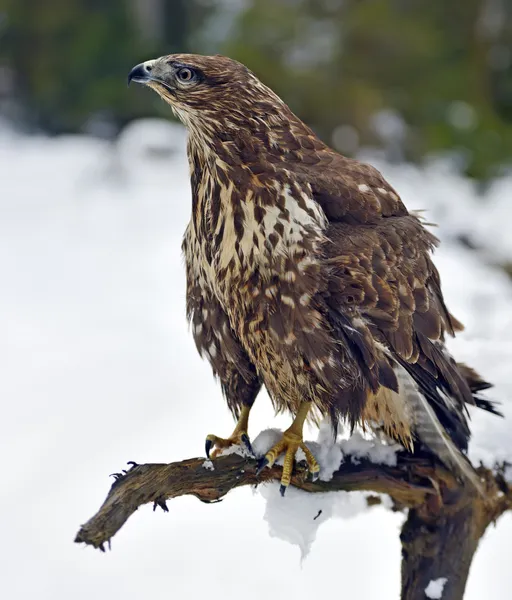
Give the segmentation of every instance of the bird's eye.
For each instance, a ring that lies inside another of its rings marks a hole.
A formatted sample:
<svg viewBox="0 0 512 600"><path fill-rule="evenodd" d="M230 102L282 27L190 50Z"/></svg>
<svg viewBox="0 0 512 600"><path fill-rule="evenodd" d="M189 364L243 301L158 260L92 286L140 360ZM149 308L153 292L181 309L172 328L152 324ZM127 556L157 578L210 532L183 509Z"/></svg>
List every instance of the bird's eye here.
<svg viewBox="0 0 512 600"><path fill-rule="evenodd" d="M185 67L181 68L177 71L177 77L180 82L188 83L194 80L196 76L196 75L195 71L189 68Z"/></svg>

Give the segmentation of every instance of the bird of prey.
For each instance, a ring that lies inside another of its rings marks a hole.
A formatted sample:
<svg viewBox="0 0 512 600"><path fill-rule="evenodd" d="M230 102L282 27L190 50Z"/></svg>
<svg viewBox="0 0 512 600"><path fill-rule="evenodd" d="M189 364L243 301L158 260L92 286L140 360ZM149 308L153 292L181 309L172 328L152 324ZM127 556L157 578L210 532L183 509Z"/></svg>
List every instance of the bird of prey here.
<svg viewBox="0 0 512 600"><path fill-rule="evenodd" d="M377 426L408 449L427 449L459 477L478 486L478 477L465 457L469 435L466 403L496 412L492 404L477 394L489 386L471 369L455 362L445 347L445 336L463 328L445 307L438 273L430 255L437 241L416 215L407 211L398 194L376 168L338 154L317 137L272 90L265 86L247 67L227 57L173 54L139 64L129 73L129 80L148 86L158 93L187 127L193 213L182 240L187 279L187 314L199 353L207 358L219 380L230 410L238 420L231 437L207 436L206 453L240 443L250 444L247 432L249 413L261 387L265 386L276 411L288 410L295 419L262 460L260 466L271 465L284 452L281 494L290 483L296 452L301 447L313 478L319 474L319 464L302 440L303 425L307 418L329 417L334 430L341 421L368 429Z"/></svg>

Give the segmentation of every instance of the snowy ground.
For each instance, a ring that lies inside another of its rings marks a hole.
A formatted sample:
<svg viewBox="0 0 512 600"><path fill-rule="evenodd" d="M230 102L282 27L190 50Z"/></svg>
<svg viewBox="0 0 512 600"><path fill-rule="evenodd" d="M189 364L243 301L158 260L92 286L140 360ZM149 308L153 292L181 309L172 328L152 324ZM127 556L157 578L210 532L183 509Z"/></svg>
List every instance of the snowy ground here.
<svg viewBox="0 0 512 600"><path fill-rule="evenodd" d="M400 548L398 536L403 517L379 507L366 511L360 495L319 496L306 501L292 488L283 502L274 485L257 492L237 490L219 504L207 506L190 497L171 501L169 515L143 507L113 540L113 551L105 554L72 543L76 530L98 508L110 486L109 473L121 470L127 460L160 462L201 455L206 432L227 433L232 429L229 415L207 365L198 358L184 319L184 280L179 243L190 211L183 130L161 124L142 123L128 130L115 147L84 137L22 138L0 130L1 191L0 196L0 331L2 483L0 490L0 585L3 599L51 600L123 597L127 600L201 597L226 600L283 597L290 592L298 600L329 592L335 586L344 598L395 600L398 596ZM437 257L449 306L467 326L467 332L451 345L457 356L475 366L496 385L495 394L510 415L508 422L480 415L475 420L474 458L510 457L512 413L506 403L512 392L512 286L506 276L486 263L512 258L512 239L509 234L511 180L500 181L491 191L486 205L478 204L471 185L436 166L424 171L380 165L411 208L430 208L429 218L445 224L438 232L445 242ZM512 517L508 515L487 533L472 567L466 599L506 600L512 587L510 564ZM264 396L258 400L250 428L254 437L262 428L287 425L286 418L275 419ZM489 249L485 260L454 244L453 237L462 230L469 231Z"/></svg>

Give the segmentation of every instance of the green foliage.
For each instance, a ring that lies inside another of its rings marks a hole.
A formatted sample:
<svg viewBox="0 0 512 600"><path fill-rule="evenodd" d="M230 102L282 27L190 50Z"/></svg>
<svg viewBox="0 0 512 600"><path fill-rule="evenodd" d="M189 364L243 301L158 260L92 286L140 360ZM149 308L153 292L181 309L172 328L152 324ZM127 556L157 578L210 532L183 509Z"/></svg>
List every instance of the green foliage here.
<svg viewBox="0 0 512 600"><path fill-rule="evenodd" d="M131 66L147 58L176 51L223 52L247 64L326 140L346 153L366 145L383 147L395 157L418 161L429 155L444 152L457 155L466 172L479 179L490 178L511 161L512 143L512 6L501 0L283 0L246 0L240 3L213 0L103 0L0 0L0 67L7 66L15 75L15 96L30 123L53 132L79 130L91 115L104 112L120 125L139 116L169 113L155 95L140 88L126 93L125 76ZM141 36L140 13L158 8L163 28L160 36ZM406 124L391 140L376 125L376 116L392 112ZM338 134L349 126L350 144L345 144Z"/></svg>
<svg viewBox="0 0 512 600"><path fill-rule="evenodd" d="M375 130L373 117L381 111L393 111L401 116L408 127L401 145L405 157L414 161L433 153L446 152L459 154L467 173L481 179L494 175L501 166L509 163L512 153L512 57L510 50L512 39L512 9L505 3L471 0L457 2L408 0L252 0L232 28L232 36L225 42L223 50L246 63L285 98L296 112L312 124L327 141L337 126L348 123L358 131L361 145L387 145Z"/></svg>
<svg viewBox="0 0 512 600"><path fill-rule="evenodd" d="M16 95L24 108L29 123L53 132L78 131L92 114L102 113L121 123L138 116L154 113L154 99L148 95L126 92L126 75L131 67L156 52L155 48L141 42L126 3L95 0L4 0L0 9L4 16L4 25L1 32L0 61L14 70Z"/></svg>

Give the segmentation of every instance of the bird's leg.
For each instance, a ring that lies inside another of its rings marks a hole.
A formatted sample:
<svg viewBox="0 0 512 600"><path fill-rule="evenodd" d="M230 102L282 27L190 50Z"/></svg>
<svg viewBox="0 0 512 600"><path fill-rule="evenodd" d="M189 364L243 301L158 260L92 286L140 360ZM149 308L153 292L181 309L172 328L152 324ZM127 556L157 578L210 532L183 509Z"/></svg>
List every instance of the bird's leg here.
<svg viewBox="0 0 512 600"><path fill-rule="evenodd" d="M251 406L247 405L243 405L237 423L233 432L228 438L221 438L212 434L211 434L206 437L205 448L207 456L209 459L211 448L216 447L211 456L214 458L225 449L235 445L243 445L252 455L254 454L252 449L248 435L248 422Z"/></svg>
<svg viewBox="0 0 512 600"><path fill-rule="evenodd" d="M261 460L259 466L259 472L266 466L271 467L280 455L285 451L285 454L280 491L283 496L291 480L294 462L296 453L299 448L304 452L309 470L312 476L313 480L317 479L320 470L320 466L307 446L303 443L303 429L304 423L311 406L311 402L302 401L295 418L291 426L284 432L280 441L269 450Z"/></svg>

